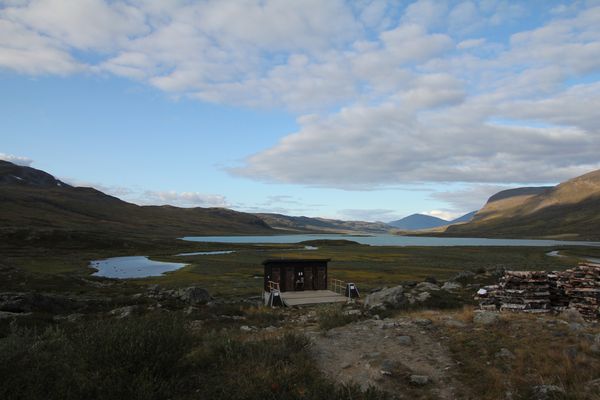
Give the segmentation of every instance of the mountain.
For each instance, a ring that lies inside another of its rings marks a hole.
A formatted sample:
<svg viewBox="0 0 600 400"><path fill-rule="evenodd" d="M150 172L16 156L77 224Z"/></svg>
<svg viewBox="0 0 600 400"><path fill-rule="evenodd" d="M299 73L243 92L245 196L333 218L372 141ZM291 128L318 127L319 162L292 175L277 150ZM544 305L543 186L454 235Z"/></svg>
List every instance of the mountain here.
<svg viewBox="0 0 600 400"><path fill-rule="evenodd" d="M450 221L449 220L449 224L454 224L458 223L469 222L474 216L477 212L478 211L472 211L457 218Z"/></svg>
<svg viewBox="0 0 600 400"><path fill-rule="evenodd" d="M483 208L475 214L471 222L463 224L450 226L446 229L446 234L456 236L507 237L532 237L561 238L587 240L600 240L600 170L597 170L562 183L554 187L520 188L500 192L491 197Z"/></svg>
<svg viewBox="0 0 600 400"><path fill-rule="evenodd" d="M347 221L319 218L314 218L302 216L298 217L271 213L254 214L263 220L270 226L276 229L281 229L300 232L316 232L339 233L355 233L359 232L366 233L384 233L390 231L392 227L384 223L379 222Z"/></svg>
<svg viewBox="0 0 600 400"><path fill-rule="evenodd" d="M126 202L92 188L70 186L47 173L33 168L20 166L4 161L0 161L0 235L5 237L19 235L26 237L36 236L71 237L76 234L104 234L113 237L122 236L167 237L175 238L186 235L246 234L259 233L272 233L273 229L261 219L251 214L220 208L181 208L169 206L140 206Z"/></svg>
<svg viewBox="0 0 600 400"><path fill-rule="evenodd" d="M398 220L389 222L388 224L396 228L406 230L416 230L433 228L449 224L449 221L439 218L427 215L421 214L413 214Z"/></svg>

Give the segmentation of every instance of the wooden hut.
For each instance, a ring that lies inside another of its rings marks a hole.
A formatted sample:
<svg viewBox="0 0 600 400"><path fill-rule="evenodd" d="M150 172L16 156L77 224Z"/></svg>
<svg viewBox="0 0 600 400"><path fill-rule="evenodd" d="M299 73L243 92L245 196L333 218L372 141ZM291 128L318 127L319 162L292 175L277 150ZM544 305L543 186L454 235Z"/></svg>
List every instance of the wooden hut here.
<svg viewBox="0 0 600 400"><path fill-rule="evenodd" d="M273 282L279 284L279 291L284 292L318 290L328 290L328 274L327 270L330 259L298 259L294 258L282 259L268 259L263 262L264 270L264 288L265 292L270 292L269 282Z"/></svg>

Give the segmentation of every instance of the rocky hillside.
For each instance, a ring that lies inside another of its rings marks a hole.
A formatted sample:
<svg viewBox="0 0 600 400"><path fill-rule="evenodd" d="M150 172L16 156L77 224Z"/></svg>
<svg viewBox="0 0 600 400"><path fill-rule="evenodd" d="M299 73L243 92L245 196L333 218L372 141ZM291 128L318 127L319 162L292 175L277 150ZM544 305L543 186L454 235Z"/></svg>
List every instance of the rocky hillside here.
<svg viewBox="0 0 600 400"><path fill-rule="evenodd" d="M45 235L64 237L66 232L72 236L74 232L105 234L115 237L129 235L152 237L176 237L186 235L268 233L273 231L263 220L253 215L220 208L181 208L169 206L140 206L126 202L92 188L70 186L47 173L33 168L20 166L0 160L0 234L27 237Z"/></svg>
<svg viewBox="0 0 600 400"><path fill-rule="evenodd" d="M255 214L270 226L276 229L282 229L291 231L302 232L340 233L351 233L355 232L372 233L385 233L394 228L387 224L378 222L350 221L334 220L332 219L288 216L280 214L267 213Z"/></svg>
<svg viewBox="0 0 600 400"><path fill-rule="evenodd" d="M507 237L537 237L591 240L600 240L600 232L598 228L600 221L600 169L564 182L554 187L522 188L509 190L500 192L490 198L484 207L476 214L470 223L447 227L446 234L461 236Z"/></svg>

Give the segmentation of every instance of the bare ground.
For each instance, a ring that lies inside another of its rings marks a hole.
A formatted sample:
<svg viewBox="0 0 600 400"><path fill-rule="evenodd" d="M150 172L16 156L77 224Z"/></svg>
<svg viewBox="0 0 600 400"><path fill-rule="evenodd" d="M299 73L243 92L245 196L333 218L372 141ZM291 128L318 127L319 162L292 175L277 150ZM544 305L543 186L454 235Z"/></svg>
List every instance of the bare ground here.
<svg viewBox="0 0 600 400"><path fill-rule="evenodd" d="M456 399L456 388L461 386L450 373L456 364L451 358L448 350L441 340L443 338L430 320L405 317L396 317L382 320L370 319L331 329L325 333L309 328L306 332L314 341L313 351L319 368L336 381L357 383L364 388L373 386L391 393L398 398L427 399ZM415 375L427 377L427 383L418 383L410 380Z"/></svg>

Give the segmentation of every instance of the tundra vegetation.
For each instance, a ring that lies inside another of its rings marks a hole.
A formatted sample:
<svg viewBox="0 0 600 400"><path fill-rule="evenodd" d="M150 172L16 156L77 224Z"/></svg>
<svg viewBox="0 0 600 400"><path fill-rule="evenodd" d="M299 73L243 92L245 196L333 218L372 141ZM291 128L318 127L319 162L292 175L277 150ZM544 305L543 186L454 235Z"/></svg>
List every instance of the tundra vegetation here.
<svg viewBox="0 0 600 400"><path fill-rule="evenodd" d="M597 324L556 316L508 315L483 323L474 317L473 292L480 286L494 282L503 269L564 269L576 265L580 255L596 255L595 250L570 247L560 249L566 257L550 257L545 254L555 248L455 247L371 247L349 242L309 243L317 248L309 256L332 258L330 276L357 283L363 296L387 286L402 285L407 295L436 285L441 290L429 290L423 301L405 302L394 307L367 309L359 305L310 307L298 309L271 309L260 307L258 297L262 289L262 259L274 257L305 257L304 245L227 245L139 238L120 239L119 249L70 241L69 247L39 240L0 244L0 399L111 399L115 398L230 399L331 399L436 398L519 399L540 398L597 399L600 371L600 331ZM122 255L147 255L156 260L185 262L190 265L159 277L123 280L96 277L88 266L90 260ZM212 300L171 295L186 287L205 288ZM237 253L180 257L177 253L234 249ZM443 373L426 375L418 359L426 360ZM352 340L358 340L362 347L348 360ZM441 289L448 280L456 283L451 291ZM413 362L401 359L414 354Z"/></svg>

